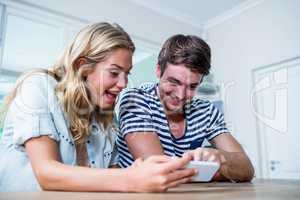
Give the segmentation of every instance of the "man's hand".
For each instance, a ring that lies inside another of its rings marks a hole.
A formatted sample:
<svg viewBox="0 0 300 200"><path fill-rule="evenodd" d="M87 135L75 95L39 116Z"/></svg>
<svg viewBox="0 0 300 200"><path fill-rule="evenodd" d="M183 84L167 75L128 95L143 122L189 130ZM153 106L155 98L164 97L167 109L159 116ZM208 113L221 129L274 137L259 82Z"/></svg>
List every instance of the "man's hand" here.
<svg viewBox="0 0 300 200"><path fill-rule="evenodd" d="M188 154L192 156L193 160L198 161L205 161L216 162L220 164L220 168L213 178L213 180L218 181L226 180L237 181L250 181L253 177L254 171L252 166L246 155L242 152L228 152L220 149L208 148L199 148L187 152L184 154Z"/></svg>
<svg viewBox="0 0 300 200"><path fill-rule="evenodd" d="M217 149L211 148L200 148L202 147L187 152L184 154L188 154L192 156L193 160L198 161L204 161L217 162L221 165L220 166L226 162L225 156L222 153L222 152Z"/></svg>
<svg viewBox="0 0 300 200"><path fill-rule="evenodd" d="M227 179L231 179L228 173L228 168L226 160L226 152L224 151L212 148L202 148L200 147L196 149L187 152L184 154L188 154L193 157L191 158L196 161L204 161L215 162L219 163L220 167L218 171L215 175L213 179L214 180L223 180L224 178Z"/></svg>

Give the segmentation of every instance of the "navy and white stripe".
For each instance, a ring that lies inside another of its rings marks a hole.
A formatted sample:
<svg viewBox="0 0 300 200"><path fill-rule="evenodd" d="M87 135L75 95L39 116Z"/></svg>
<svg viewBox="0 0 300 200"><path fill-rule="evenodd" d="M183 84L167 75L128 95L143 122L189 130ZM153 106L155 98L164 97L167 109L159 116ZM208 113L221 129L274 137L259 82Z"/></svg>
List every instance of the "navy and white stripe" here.
<svg viewBox="0 0 300 200"><path fill-rule="evenodd" d="M120 101L119 114L120 131L117 138L117 143L119 154L119 165L122 167L127 167L131 165L134 160L128 149L125 139L126 134L129 134L135 132L155 132L158 136L161 142L165 154L171 156L180 156L185 152L200 147L205 139L209 141L218 135L224 133L228 133L228 129L226 128L223 115L211 102L204 100L196 99L185 105L186 125L185 135L180 138L175 138L170 132L167 120L162 106L156 92L157 84L147 84L137 88L130 89L123 94Z"/></svg>

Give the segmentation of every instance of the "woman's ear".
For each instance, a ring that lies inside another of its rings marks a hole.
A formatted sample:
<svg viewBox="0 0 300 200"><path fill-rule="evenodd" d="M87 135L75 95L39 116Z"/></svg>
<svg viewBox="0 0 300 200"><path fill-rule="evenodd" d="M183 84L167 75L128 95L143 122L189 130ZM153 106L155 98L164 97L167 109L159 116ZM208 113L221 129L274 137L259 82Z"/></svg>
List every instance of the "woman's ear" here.
<svg viewBox="0 0 300 200"><path fill-rule="evenodd" d="M77 70L83 65L87 63L87 60L84 58L79 58L79 59L75 61L74 66L75 69Z"/></svg>
<svg viewBox="0 0 300 200"><path fill-rule="evenodd" d="M81 67L86 64L87 64L87 59L85 58L80 58L75 62L74 66L74 70L80 73L83 79L85 80L87 77L91 72L92 71L91 68Z"/></svg>

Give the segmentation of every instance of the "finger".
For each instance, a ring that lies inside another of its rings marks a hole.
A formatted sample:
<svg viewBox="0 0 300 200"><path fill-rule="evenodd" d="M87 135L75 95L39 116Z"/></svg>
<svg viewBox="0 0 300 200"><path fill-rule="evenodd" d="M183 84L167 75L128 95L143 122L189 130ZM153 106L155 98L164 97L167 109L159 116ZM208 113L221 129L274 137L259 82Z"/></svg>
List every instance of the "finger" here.
<svg viewBox="0 0 300 200"><path fill-rule="evenodd" d="M188 155L193 157L194 151L195 150L191 150L186 152L181 156L184 157L182 156L187 156Z"/></svg>
<svg viewBox="0 0 300 200"><path fill-rule="evenodd" d="M195 150L194 153L194 159L195 161L199 161L203 159L202 158L203 149L199 148Z"/></svg>
<svg viewBox="0 0 300 200"><path fill-rule="evenodd" d="M212 149L207 149L203 151L203 155L202 160L205 161L216 162L220 163L221 162L220 157L218 153Z"/></svg>
<svg viewBox="0 0 300 200"><path fill-rule="evenodd" d="M131 166L133 167L137 167L141 165L143 161L143 159L141 158L139 158L134 161L134 162Z"/></svg>
<svg viewBox="0 0 300 200"><path fill-rule="evenodd" d="M167 183L168 183L172 182L177 181L184 178L189 178L195 175L198 172L194 169L184 169L182 170L177 170L168 174L167 175Z"/></svg>
<svg viewBox="0 0 300 200"><path fill-rule="evenodd" d="M202 156L201 160L204 161L210 161L208 160L212 158L210 157L215 157L213 153L208 150L203 150L202 155Z"/></svg>
<svg viewBox="0 0 300 200"><path fill-rule="evenodd" d="M188 154L183 154L181 158L184 159L189 160L187 161L191 161L193 159L193 155L190 153ZM173 158L174 158L174 157L173 156ZM176 158L176 157L175 156L175 158ZM178 157L177 156L177 158L178 158Z"/></svg>
<svg viewBox="0 0 300 200"><path fill-rule="evenodd" d="M219 162L219 161L216 155L212 154L208 156L207 161L212 162Z"/></svg>
<svg viewBox="0 0 300 200"><path fill-rule="evenodd" d="M224 155L222 154L220 154L220 163L223 163L221 164L226 163L227 160L226 159Z"/></svg>
<svg viewBox="0 0 300 200"><path fill-rule="evenodd" d="M192 178L186 177L188 178L179 179L181 180L174 181L170 183L168 183L166 187L168 188L166 189L170 188L173 188L179 186L181 184L189 182L191 179Z"/></svg>
<svg viewBox="0 0 300 200"><path fill-rule="evenodd" d="M210 155L211 153L207 150L203 150L203 157L206 157Z"/></svg>
<svg viewBox="0 0 300 200"><path fill-rule="evenodd" d="M169 173L170 171L174 171L178 169L183 168L187 165L190 160L191 162L192 157L188 155L185 155L181 158L172 158L170 161L163 164L161 169L163 173Z"/></svg>
<svg viewBox="0 0 300 200"><path fill-rule="evenodd" d="M151 156L146 159L147 162L163 163L167 162L173 159L171 158L173 157L171 157L164 155L154 155L156 156Z"/></svg>

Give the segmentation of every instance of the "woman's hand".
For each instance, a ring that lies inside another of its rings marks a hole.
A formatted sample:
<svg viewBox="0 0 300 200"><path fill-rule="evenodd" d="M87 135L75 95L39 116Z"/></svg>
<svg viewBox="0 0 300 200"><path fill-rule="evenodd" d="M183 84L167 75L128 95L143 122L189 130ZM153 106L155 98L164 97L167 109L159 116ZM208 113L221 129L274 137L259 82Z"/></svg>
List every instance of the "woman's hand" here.
<svg viewBox="0 0 300 200"><path fill-rule="evenodd" d="M191 177L198 172L194 169L183 169L188 162L192 159L191 155L187 154L181 158L164 156L152 156L143 161L142 159L138 159L134 162L132 166L128 168L129 172L129 178L131 181L129 191L132 192L165 192L168 188L175 187L181 184L189 181Z"/></svg>

